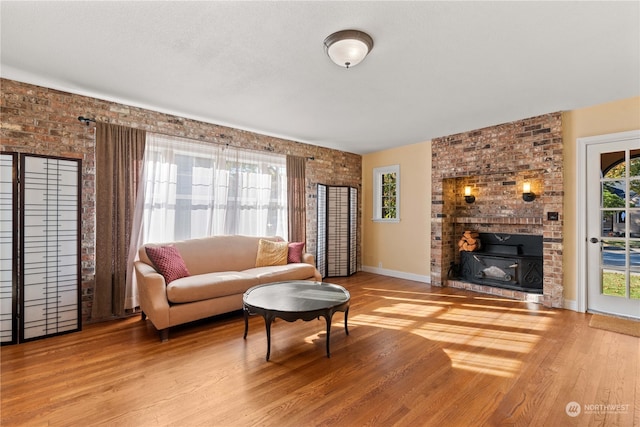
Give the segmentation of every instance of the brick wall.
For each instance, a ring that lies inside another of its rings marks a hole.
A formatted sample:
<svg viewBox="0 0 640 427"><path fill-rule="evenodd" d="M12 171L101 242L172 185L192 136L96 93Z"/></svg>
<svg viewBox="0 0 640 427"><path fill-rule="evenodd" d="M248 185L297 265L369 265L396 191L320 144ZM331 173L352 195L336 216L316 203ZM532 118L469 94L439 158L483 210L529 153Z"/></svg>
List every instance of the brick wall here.
<svg viewBox="0 0 640 427"><path fill-rule="evenodd" d="M1 115L0 132L0 151L9 151L66 157L81 158L83 162L82 237L82 305L83 321L89 319L93 297L95 257L95 164L94 153L95 127L85 125L77 120L78 116L94 118L99 121L144 129L148 131L256 150L316 158L307 162L307 249L315 254L316 238L316 183L354 186L361 192L361 156L354 154L197 121L139 108L0 78L0 111ZM358 235L358 270L361 265L361 216L359 212ZM361 210L361 195L359 194L359 211Z"/></svg>
<svg viewBox="0 0 640 427"><path fill-rule="evenodd" d="M464 229L472 229L477 231L542 235L544 248L543 262L544 274L544 285L542 301L547 306L562 307L562 278L563 154L561 113L554 113L465 133L434 139L432 143L432 158L431 283L438 286L448 285L447 275L451 262L458 263L457 242ZM525 202L522 198L522 184L526 181L531 182L531 189L537 196L533 202ZM514 292L474 285L471 289L512 297L517 296ZM468 205L462 196L465 185L471 186L476 202ZM547 221L547 212L559 212L559 221Z"/></svg>

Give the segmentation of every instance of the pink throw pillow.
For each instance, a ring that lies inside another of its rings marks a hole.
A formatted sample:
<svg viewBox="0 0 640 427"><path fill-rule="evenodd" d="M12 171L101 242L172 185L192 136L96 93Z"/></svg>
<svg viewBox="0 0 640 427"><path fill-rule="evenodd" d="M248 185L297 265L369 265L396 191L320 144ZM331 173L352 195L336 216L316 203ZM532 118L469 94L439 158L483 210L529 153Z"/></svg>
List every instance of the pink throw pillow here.
<svg viewBox="0 0 640 427"><path fill-rule="evenodd" d="M147 246L145 249L148 256L158 271L165 279L166 285L177 279L189 276L189 272L183 259L175 246Z"/></svg>
<svg viewBox="0 0 640 427"><path fill-rule="evenodd" d="M288 244L288 255L287 259L288 263L302 263L302 255L305 242L292 242Z"/></svg>

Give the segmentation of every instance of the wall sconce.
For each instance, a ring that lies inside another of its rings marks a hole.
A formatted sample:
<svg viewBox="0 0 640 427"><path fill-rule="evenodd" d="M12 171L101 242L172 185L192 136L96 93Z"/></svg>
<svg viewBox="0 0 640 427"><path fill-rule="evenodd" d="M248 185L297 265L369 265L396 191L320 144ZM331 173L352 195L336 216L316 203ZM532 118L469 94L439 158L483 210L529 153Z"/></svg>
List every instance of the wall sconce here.
<svg viewBox="0 0 640 427"><path fill-rule="evenodd" d="M534 198L536 197L535 193L531 192L531 185L529 181L523 183L523 192L522 197L525 202L531 202L536 199Z"/></svg>
<svg viewBox="0 0 640 427"><path fill-rule="evenodd" d="M464 189L464 196L466 203L470 204L475 202L475 195L474 197L471 193L471 186L465 186Z"/></svg>

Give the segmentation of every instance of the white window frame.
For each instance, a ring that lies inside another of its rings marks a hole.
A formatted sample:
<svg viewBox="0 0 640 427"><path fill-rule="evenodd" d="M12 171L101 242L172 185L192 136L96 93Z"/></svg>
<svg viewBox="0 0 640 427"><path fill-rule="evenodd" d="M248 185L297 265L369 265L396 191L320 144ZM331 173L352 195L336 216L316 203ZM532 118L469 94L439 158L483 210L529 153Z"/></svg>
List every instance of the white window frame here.
<svg viewBox="0 0 640 427"><path fill-rule="evenodd" d="M397 223L400 222L400 165L392 165L373 169L373 222ZM382 218L382 181L383 175L389 174L392 173L396 173L396 218Z"/></svg>

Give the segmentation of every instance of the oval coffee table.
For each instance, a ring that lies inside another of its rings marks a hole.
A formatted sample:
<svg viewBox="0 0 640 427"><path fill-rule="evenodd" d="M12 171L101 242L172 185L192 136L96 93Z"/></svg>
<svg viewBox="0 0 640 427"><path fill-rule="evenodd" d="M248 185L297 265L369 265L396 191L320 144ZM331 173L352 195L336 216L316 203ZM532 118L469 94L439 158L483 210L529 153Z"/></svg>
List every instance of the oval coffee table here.
<svg viewBox="0 0 640 427"><path fill-rule="evenodd" d="M261 315L265 320L267 339L267 348L266 361L270 358L271 324L276 317L292 323L298 319L307 321L323 316L326 321L326 347L327 357L330 357L330 331L332 315L337 311L345 312L345 331L348 336L347 318L349 309L350 295L346 289L338 285L328 283L299 280L278 282L255 286L247 290L243 296L243 308L245 324L244 339L246 339L248 330L248 315Z"/></svg>

